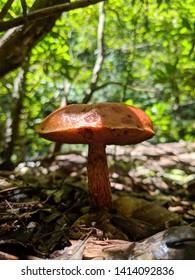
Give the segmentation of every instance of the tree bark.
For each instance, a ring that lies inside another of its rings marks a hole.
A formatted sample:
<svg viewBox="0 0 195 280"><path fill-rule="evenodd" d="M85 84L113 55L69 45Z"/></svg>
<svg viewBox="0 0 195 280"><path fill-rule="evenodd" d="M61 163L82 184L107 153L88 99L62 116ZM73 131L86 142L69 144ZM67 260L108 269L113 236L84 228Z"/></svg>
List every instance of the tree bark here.
<svg viewBox="0 0 195 280"><path fill-rule="evenodd" d="M60 17L61 13L57 13L56 15L38 20L38 21L29 22L27 21L24 25L10 30L1 38L0 43L0 77L13 70L20 66L26 57L33 47L35 45L51 30L55 23L56 19ZM57 4L63 3L65 2L69 2L69 0L52 0L42 1L36 0L30 11L33 11Z"/></svg>
<svg viewBox="0 0 195 280"><path fill-rule="evenodd" d="M21 26L10 29L0 40L0 77L11 71L15 69L21 65L24 59L35 45L51 30L55 23L56 19L58 19L63 11L63 9L66 11L77 8L81 7L85 7L103 1L101 0L88 0L78 1L73 3L67 4L71 1L67 0L43 0L45 1L36 0L29 13L22 17L17 18L10 21L0 22L1 30L3 25L4 27L8 26L13 27L15 22ZM54 10L48 8L52 6Z"/></svg>

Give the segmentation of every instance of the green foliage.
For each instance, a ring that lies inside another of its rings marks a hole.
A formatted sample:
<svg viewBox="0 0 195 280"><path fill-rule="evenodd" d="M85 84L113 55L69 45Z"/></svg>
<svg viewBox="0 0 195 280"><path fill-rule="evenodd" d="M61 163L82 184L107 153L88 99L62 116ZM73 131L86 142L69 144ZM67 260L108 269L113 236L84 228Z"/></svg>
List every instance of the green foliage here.
<svg viewBox="0 0 195 280"><path fill-rule="evenodd" d="M90 102L117 101L141 107L150 115L154 123L156 135L152 142L160 142L186 140L193 140L195 135L194 109L195 85L195 74L194 70L195 62L194 48L195 44L195 12L193 0L179 1L157 0L141 1L109 0L105 5L106 19L104 33L104 58L97 86ZM24 140L25 152L29 157L36 157L38 153L46 154L49 142L41 139L35 134L34 129L42 118L60 106L61 99L64 95L64 89L65 81L69 81L71 87L67 97L69 103L78 103L82 101L91 83L92 74L97 55L97 29L99 17L98 12L98 4L84 9L78 9L62 15L51 32L37 45L33 48L30 59L30 65L25 86L25 95L21 117L19 138ZM13 106L13 82L19 70L6 75L1 82L0 107L0 129L5 132L5 125L6 119ZM14 6L9 12L6 19L18 16L22 13L19 1L15 1ZM4 145L4 133L0 138L2 148ZM0 8L7 1L3 0ZM16 144L16 154L19 149ZM30 6L33 1L28 1Z"/></svg>

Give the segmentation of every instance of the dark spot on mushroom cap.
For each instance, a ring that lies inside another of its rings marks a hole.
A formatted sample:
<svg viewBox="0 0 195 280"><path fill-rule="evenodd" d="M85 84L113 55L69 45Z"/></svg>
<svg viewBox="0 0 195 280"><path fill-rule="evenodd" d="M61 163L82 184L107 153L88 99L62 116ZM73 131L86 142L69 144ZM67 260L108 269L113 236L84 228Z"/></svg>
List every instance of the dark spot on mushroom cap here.
<svg viewBox="0 0 195 280"><path fill-rule="evenodd" d="M85 133L89 135L93 135L93 131L91 129L87 128L84 130L84 134Z"/></svg>
<svg viewBox="0 0 195 280"><path fill-rule="evenodd" d="M121 122L124 124L132 123L136 123L135 122L132 118L128 116L125 116L121 118Z"/></svg>
<svg viewBox="0 0 195 280"><path fill-rule="evenodd" d="M86 143L87 141L87 139L93 140L94 137L93 132L91 129L87 128L83 129L82 129L78 131L78 134L82 135L85 140L86 138Z"/></svg>
<svg viewBox="0 0 195 280"><path fill-rule="evenodd" d="M128 130L124 130L123 133L125 135L129 134L128 133Z"/></svg>
<svg viewBox="0 0 195 280"><path fill-rule="evenodd" d="M123 109L119 107L113 106L112 109L114 111L118 113L124 112L123 111Z"/></svg>

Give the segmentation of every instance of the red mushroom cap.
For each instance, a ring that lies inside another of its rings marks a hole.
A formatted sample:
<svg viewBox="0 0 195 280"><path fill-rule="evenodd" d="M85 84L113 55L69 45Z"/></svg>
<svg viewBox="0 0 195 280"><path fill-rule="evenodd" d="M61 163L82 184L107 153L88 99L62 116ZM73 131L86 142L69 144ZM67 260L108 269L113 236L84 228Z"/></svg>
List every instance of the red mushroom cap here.
<svg viewBox="0 0 195 280"><path fill-rule="evenodd" d="M82 143L90 144L94 143L107 145L112 144L122 145L135 144L146 140L154 136L154 130L153 132L152 122L149 117L145 112L138 108L119 103L114 103L104 102L106 103L90 104L74 104L63 107L55 111L45 118L39 125L36 130L41 137L52 141L66 143L73 143L77 144Z"/></svg>

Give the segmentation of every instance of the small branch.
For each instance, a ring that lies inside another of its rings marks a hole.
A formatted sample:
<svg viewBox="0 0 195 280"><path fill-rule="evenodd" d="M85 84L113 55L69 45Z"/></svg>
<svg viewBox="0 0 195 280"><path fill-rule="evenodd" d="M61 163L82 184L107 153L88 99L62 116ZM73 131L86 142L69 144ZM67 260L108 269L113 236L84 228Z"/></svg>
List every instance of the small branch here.
<svg viewBox="0 0 195 280"><path fill-rule="evenodd" d="M67 11L65 12L72 10L80 8L82 8L104 1L102 0L82 0L84 1L79 1L71 3L67 3L53 6L38 10L31 12L24 17L20 17L10 20L4 22L0 22L0 32L5 31L9 29L17 26L22 25L27 21L30 22L38 20L61 13Z"/></svg>
<svg viewBox="0 0 195 280"><path fill-rule="evenodd" d="M110 85L114 85L119 86L125 88L123 87L129 88L135 91L150 92L155 93L159 92L158 91L154 89L142 88L130 85L131 84L126 84L121 82L117 82L111 81L106 83L105 83L97 87L96 87L94 91L97 91L102 89Z"/></svg>
<svg viewBox="0 0 195 280"><path fill-rule="evenodd" d="M68 103L68 96L70 92L71 86L71 84L68 79L65 79L64 84L64 96L62 97L60 107L62 107L68 105L69 101Z"/></svg>
<svg viewBox="0 0 195 280"><path fill-rule="evenodd" d="M17 218L21 223L26 230L27 228L27 226L26 225L21 218L16 212L16 210L15 212L12 206L10 202L9 204L9 201L5 199L5 203L7 204L11 211L13 215L15 215Z"/></svg>
<svg viewBox="0 0 195 280"><path fill-rule="evenodd" d="M5 16L7 12L10 8L12 4L14 1L15 0L8 0L5 4L0 13L0 20L2 20Z"/></svg>
<svg viewBox="0 0 195 280"><path fill-rule="evenodd" d="M99 8L99 20L97 36L97 56L95 64L93 69L91 82L90 87L83 99L83 103L88 103L90 100L92 96L94 91L96 90L96 86L99 79L99 75L101 70L104 58L104 31L105 17L104 2L101 2Z"/></svg>
<svg viewBox="0 0 195 280"><path fill-rule="evenodd" d="M21 1L21 5L23 10L23 16L26 20L27 14L27 7L26 0L19 0Z"/></svg>
<svg viewBox="0 0 195 280"><path fill-rule="evenodd" d="M68 105L69 101L68 103L68 96L70 92L71 86L71 84L68 79L65 79L64 82L64 94L61 99L60 106L61 107ZM50 149L49 156L48 156L51 161L55 159L56 153L59 153L61 149L62 143L59 143L55 142L51 144Z"/></svg>

